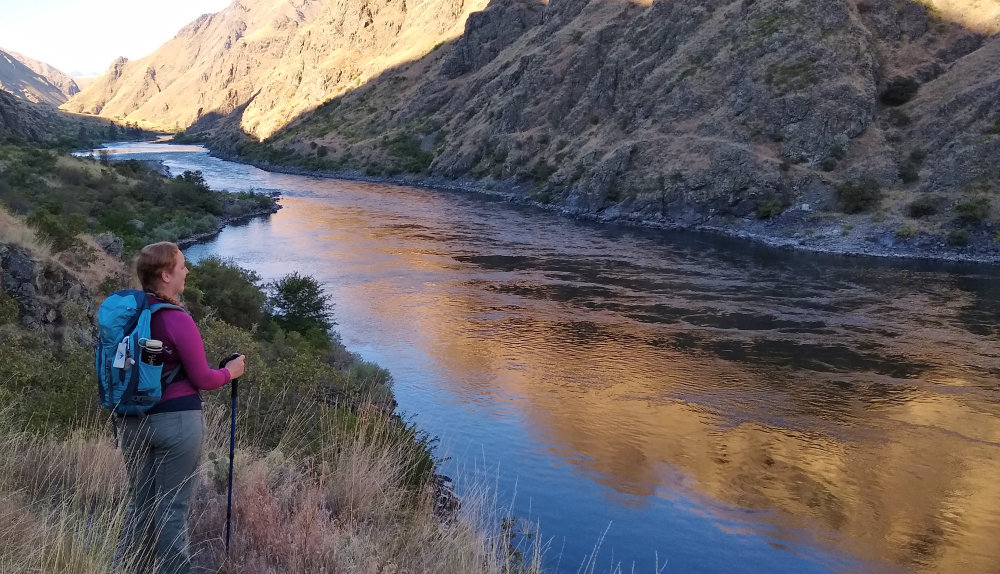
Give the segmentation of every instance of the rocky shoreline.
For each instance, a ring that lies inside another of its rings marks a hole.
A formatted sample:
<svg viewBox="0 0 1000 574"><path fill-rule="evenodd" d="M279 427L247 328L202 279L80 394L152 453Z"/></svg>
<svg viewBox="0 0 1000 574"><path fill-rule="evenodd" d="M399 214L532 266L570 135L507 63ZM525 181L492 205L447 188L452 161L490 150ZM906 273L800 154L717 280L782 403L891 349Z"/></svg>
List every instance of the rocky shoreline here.
<svg viewBox="0 0 1000 574"><path fill-rule="evenodd" d="M621 209L613 209L597 214L581 212L564 206L543 203L529 198L530 184L507 181L486 185L480 180L455 180L432 176L369 176L359 170L315 171L259 162L249 162L237 155L224 154L210 149L210 154L221 159L247 164L271 172L407 186L444 191L474 193L521 205L528 205L574 219L657 230L708 233L756 243L776 248L850 257L867 257L952 263L1000 264L1000 242L988 236L973 238L969 245L960 248L949 245L943 237L923 233L901 238L896 228L887 222L872 221L871 215L822 214L812 210L809 204L803 203L791 206L776 219L759 219L751 217L735 219L707 216L698 221L675 222L634 218L622 215Z"/></svg>
<svg viewBox="0 0 1000 574"><path fill-rule="evenodd" d="M228 225L245 222L257 217L268 216L275 213L280 210L282 206L275 202L270 208L251 211L249 213L237 216L220 218L216 230L196 234L177 240L176 244L182 248L213 239Z"/></svg>

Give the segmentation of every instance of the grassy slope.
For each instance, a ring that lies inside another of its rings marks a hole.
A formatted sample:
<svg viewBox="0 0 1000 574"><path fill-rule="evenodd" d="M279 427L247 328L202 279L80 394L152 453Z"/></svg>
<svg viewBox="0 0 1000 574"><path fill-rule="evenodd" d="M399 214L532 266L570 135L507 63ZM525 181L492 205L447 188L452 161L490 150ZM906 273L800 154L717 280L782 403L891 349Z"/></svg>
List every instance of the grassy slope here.
<svg viewBox="0 0 1000 574"><path fill-rule="evenodd" d="M226 563L221 542L225 514L229 400L225 393L209 393L206 405L211 431L191 519L192 536L198 562L213 572L349 571L368 572L521 572L527 568L509 544L510 521L482 514L474 500L466 500L458 521L443 522L436 516L430 438L392 413L391 378L376 366L359 362L334 339L322 344L269 323L255 332L225 322L233 310L211 308L201 290L215 294L223 286L211 284L211 275L194 267L191 293L209 357L223 356L238 348L252 358L241 392L239 453L236 462L234 558ZM65 343L60 349L42 335L20 326L18 305L11 295L0 291L0 398L9 406L0 418L0 441L5 451L0 467L0 571L106 573L122 518L125 481L120 453L110 445L106 414L94 406L91 349ZM75 247L60 251L19 218L0 210L0 243L26 247L36 260L69 268L91 293L107 287L106 273L125 273L126 263L100 253L86 237L77 237ZM43 202L65 191L49 173L33 173L45 181L35 199ZM104 166L95 170L108 182L123 176ZM66 158L41 163L56 169ZM63 210L77 209L73 202L63 202ZM76 318L87 324L93 317Z"/></svg>

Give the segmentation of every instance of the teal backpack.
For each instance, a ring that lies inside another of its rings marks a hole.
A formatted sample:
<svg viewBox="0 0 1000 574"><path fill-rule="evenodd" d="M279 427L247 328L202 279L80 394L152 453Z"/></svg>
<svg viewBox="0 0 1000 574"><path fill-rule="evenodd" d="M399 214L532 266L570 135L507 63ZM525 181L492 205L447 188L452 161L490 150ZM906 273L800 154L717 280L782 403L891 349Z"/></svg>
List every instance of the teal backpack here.
<svg viewBox="0 0 1000 574"><path fill-rule="evenodd" d="M152 365L140 360L140 343L150 338L150 322L152 313L165 309L183 309L176 305L160 302L149 304L146 293L139 290L120 290L109 296L100 306L98 312L99 335L95 347L95 363L100 400L103 406L116 414L126 416L143 415L161 399L164 388L175 379L181 370L180 365L164 376L162 365Z"/></svg>

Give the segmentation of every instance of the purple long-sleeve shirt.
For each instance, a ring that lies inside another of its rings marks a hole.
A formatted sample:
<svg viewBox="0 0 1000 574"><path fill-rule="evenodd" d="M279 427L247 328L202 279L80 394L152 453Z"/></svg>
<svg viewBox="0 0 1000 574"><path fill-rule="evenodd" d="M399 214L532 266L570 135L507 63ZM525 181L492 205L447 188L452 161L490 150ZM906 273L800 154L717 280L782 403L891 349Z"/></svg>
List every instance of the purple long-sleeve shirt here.
<svg viewBox="0 0 1000 574"><path fill-rule="evenodd" d="M211 369L208 365L202 337L192 317L185 312L173 309L166 309L153 313L151 321L151 337L163 341L163 368L165 373L171 371L179 364L183 365L183 375L166 387L160 405L171 400L198 394L198 390L211 390L223 387L232 377L227 369Z"/></svg>

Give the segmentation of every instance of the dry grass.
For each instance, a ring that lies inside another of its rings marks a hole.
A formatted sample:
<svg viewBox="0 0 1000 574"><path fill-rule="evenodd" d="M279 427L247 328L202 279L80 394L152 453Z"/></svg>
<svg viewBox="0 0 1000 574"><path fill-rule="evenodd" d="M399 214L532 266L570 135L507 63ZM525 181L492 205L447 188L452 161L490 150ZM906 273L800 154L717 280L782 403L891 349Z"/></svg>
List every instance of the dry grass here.
<svg viewBox="0 0 1000 574"><path fill-rule="evenodd" d="M79 237L81 245L56 255L55 259L69 271L94 294L99 293L101 282L109 278L113 278L117 281L116 288L139 288L139 284L131 264L125 262L103 251L91 236L85 235Z"/></svg>
<svg viewBox="0 0 1000 574"><path fill-rule="evenodd" d="M58 442L21 432L8 426L0 429L0 548L0 572L88 574L107 571L125 510L125 480L120 455L106 439L100 440L92 432L80 431L66 441ZM9 408L0 413L4 421L14 420Z"/></svg>
<svg viewBox="0 0 1000 574"><path fill-rule="evenodd" d="M93 293L98 293L101 282L110 277L116 277L125 286L137 287L137 281L128 265L119 259L104 252L97 244L92 237L84 235L79 238L81 246L53 255L51 244L38 236L22 219L10 213L0 205L0 242L23 246L38 260L54 260L64 267L85 285Z"/></svg>
<svg viewBox="0 0 1000 574"><path fill-rule="evenodd" d="M260 452L243 443L237 453L231 554L227 561L224 546L229 416L225 409L208 407L208 440L224 456L207 456L200 472L190 522L192 545L196 563L211 572L254 574L296 572L495 574L539 571L540 551L529 552L528 565L510 556L507 533L485 525L500 525L474 500L467 500L458 518L444 523L435 516L430 488L412 489L400 484L407 462L406 454L391 445L381 445L365 432L330 431L334 442L320 454L306 459L287 456L280 451ZM108 573L124 515L126 483L121 456L108 440L106 423L85 423L68 441L56 441L0 426L0 572ZM9 412L0 412L0 421L10 420Z"/></svg>
<svg viewBox="0 0 1000 574"><path fill-rule="evenodd" d="M36 256L42 258L48 258L52 255L51 245L47 242L36 236L35 232L22 220L7 211L4 207L0 205L0 243L10 243L23 246Z"/></svg>

